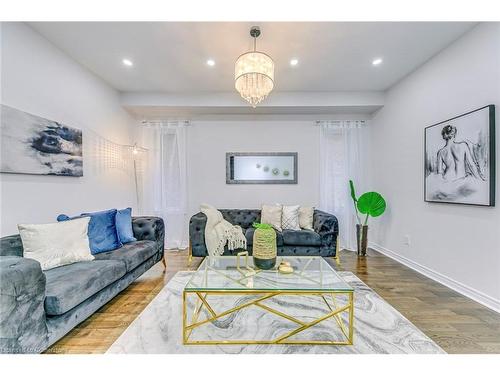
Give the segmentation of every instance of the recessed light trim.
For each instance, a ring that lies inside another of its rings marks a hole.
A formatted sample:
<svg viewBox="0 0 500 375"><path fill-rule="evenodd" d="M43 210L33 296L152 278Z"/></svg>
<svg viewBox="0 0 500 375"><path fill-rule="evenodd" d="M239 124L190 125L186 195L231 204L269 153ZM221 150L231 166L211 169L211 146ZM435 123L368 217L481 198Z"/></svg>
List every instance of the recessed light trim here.
<svg viewBox="0 0 500 375"><path fill-rule="evenodd" d="M207 65L211 67L215 66L215 61L212 59L208 59L206 62Z"/></svg>
<svg viewBox="0 0 500 375"><path fill-rule="evenodd" d="M293 66L297 66L299 61L297 60L299 59L294 58L290 60L290 65Z"/></svg>
<svg viewBox="0 0 500 375"><path fill-rule="evenodd" d="M377 58L372 61L372 65L376 66L381 64L383 61L383 59L381 58Z"/></svg>
<svg viewBox="0 0 500 375"><path fill-rule="evenodd" d="M130 67L132 67L134 65L132 61L129 59L126 58L122 59L123 66L124 65Z"/></svg>

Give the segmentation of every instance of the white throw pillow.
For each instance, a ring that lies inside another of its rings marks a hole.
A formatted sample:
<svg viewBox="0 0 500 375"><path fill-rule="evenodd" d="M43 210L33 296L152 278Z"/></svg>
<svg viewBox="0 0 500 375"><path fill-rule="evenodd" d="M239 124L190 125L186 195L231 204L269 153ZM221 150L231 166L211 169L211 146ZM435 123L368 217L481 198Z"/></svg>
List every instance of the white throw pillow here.
<svg viewBox="0 0 500 375"><path fill-rule="evenodd" d="M89 261L94 259L90 251L88 235L88 225L91 217L84 217L76 219L56 223L44 224L19 224L18 227L22 241L24 250L24 257L36 260L41 264L42 270L47 270L64 265L82 261Z"/></svg>
<svg viewBox="0 0 500 375"><path fill-rule="evenodd" d="M299 212L299 224L302 229L313 230L313 223L314 207L300 207Z"/></svg>
<svg viewBox="0 0 500 375"><path fill-rule="evenodd" d="M281 232L282 230L281 224L282 212L282 206L278 204L274 205L263 205L261 211L261 223L265 224L269 224L274 227L277 231Z"/></svg>
<svg viewBox="0 0 500 375"><path fill-rule="evenodd" d="M292 206L283 206L282 209L282 229L295 230L300 230L299 221L299 210L300 206L299 205L296 205Z"/></svg>

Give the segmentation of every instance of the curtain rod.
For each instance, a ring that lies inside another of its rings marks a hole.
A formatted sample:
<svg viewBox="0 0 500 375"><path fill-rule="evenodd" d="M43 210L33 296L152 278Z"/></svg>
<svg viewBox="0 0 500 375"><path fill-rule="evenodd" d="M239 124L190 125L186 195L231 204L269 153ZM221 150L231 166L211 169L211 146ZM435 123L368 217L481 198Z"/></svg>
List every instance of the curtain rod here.
<svg viewBox="0 0 500 375"><path fill-rule="evenodd" d="M316 120L315 123L316 125L320 125L322 123L335 123L352 122L358 122L365 123L368 121L366 120Z"/></svg>
<svg viewBox="0 0 500 375"><path fill-rule="evenodd" d="M156 124L165 125L177 123L184 123L184 125L190 125L190 121L186 120L152 120L154 121L146 120L142 120L141 123L142 125L151 124Z"/></svg>

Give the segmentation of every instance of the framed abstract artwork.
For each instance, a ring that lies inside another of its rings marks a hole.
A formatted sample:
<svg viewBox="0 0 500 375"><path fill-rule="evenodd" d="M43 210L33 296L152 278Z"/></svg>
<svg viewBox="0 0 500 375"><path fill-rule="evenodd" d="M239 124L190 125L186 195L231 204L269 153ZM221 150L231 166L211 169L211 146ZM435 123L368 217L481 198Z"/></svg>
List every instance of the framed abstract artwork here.
<svg viewBox="0 0 500 375"><path fill-rule="evenodd" d="M0 160L0 172L7 173L51 175L79 177L83 176L82 131L56 122L15 109L5 105L1 105L0 140L1 149Z"/></svg>
<svg viewBox="0 0 500 375"><path fill-rule="evenodd" d="M226 153L226 184L297 184L298 178L298 171L297 162L298 154L295 152L239 152L235 153Z"/></svg>
<svg viewBox="0 0 500 375"><path fill-rule="evenodd" d="M424 201L431 202L448 203L485 206L495 206L495 105L489 105L430 126L425 128L424 137L424 171Z"/></svg>

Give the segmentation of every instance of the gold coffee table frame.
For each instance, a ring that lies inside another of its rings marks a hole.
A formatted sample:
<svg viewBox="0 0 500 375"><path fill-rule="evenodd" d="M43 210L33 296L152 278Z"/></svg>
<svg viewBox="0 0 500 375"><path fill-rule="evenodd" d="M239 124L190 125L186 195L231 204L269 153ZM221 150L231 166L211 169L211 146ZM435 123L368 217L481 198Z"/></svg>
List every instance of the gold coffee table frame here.
<svg viewBox="0 0 500 375"><path fill-rule="evenodd" d="M184 289L182 309L183 320L182 339L184 345L221 345L272 344L277 345L281 344L294 345L352 345L354 329L354 290L330 291L320 289L298 290L287 290L251 289L247 290L219 289L207 290L203 288L197 289L190 286L189 290ZM194 340L190 339L192 332L199 327L210 323L230 314L249 307L259 307L267 312L281 317L294 323L299 326L276 338L269 340ZM329 312L309 322L305 322L286 313L266 305L265 301L275 297L285 296L315 296L325 304ZM294 340L292 337L328 319L334 319L346 340L336 341ZM254 299L223 311L217 311L210 305L209 296L229 296L249 295L255 295ZM191 314L188 314L188 302L189 298L194 298L194 308ZM347 296L345 304L339 306L337 299L341 295ZM199 321L200 314L204 308L210 317ZM242 278L233 281L240 282L250 277L240 271ZM342 313L347 313L348 321L346 325L342 318ZM212 268L212 271L220 272Z"/></svg>

